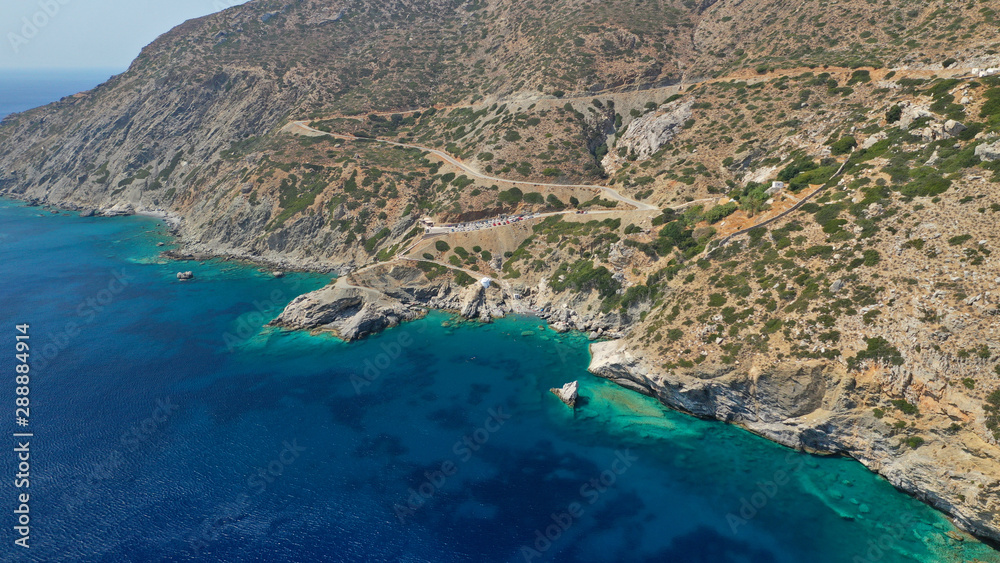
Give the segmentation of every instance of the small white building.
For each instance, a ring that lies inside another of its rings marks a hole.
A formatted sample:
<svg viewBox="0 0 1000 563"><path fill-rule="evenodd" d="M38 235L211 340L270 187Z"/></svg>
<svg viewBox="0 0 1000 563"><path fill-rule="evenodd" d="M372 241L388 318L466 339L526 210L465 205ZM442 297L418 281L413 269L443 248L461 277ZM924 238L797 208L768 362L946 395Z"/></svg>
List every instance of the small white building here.
<svg viewBox="0 0 1000 563"><path fill-rule="evenodd" d="M781 181L773 181L771 187L766 190L765 193L766 195L770 196L778 193L785 189L785 184Z"/></svg>

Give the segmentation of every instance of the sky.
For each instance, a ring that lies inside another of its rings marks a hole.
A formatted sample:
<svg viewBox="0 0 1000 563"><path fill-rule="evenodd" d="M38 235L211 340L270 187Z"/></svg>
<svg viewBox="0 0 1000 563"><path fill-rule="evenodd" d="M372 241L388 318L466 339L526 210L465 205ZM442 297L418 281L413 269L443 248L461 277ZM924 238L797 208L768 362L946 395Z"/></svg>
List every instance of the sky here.
<svg viewBox="0 0 1000 563"><path fill-rule="evenodd" d="M0 70L61 69L107 69L123 71L142 49L158 36L186 20L216 12L234 5L243 4L246 0L3 0L0 4Z"/></svg>

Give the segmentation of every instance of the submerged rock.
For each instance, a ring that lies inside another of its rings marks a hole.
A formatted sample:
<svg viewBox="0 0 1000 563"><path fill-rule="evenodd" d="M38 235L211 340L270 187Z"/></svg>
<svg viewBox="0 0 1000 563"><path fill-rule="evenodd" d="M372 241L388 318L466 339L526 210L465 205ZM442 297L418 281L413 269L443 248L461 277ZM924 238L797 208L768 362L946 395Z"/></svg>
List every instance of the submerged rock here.
<svg viewBox="0 0 1000 563"><path fill-rule="evenodd" d="M558 333L564 333L569 332L570 328L566 322L559 321L551 324L550 327L552 330Z"/></svg>
<svg viewBox="0 0 1000 563"><path fill-rule="evenodd" d="M557 396L560 400L570 407L574 409L579 398L578 389L578 381L573 381L566 384L561 388L554 388L550 389L550 392Z"/></svg>

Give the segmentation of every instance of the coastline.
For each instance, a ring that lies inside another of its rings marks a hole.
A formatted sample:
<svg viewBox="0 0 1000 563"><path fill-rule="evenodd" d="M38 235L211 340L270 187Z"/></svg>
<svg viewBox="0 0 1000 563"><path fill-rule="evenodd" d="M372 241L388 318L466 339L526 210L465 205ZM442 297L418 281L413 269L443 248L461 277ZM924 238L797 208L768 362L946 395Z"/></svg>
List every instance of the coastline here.
<svg viewBox="0 0 1000 563"><path fill-rule="evenodd" d="M800 416L788 412L784 400L811 400L808 394L816 390L807 386L807 394L781 398L772 405L761 404L757 384L745 375L724 367L710 377L673 374L657 371L639 350L629 347L627 340L616 339L590 343L591 361L588 371L624 388L653 398L669 408L699 418L734 424L751 433L786 447L814 454L845 456L854 459L901 491L938 510L962 529L995 549L1000 550L1000 526L990 524L980 507L951 502L955 492L947 490L947 485L931 473L937 466L925 458L908 460L895 455L888 437L872 441L873 433L859 435L857 430L868 422L832 409L824 409L817 415L810 413ZM166 212L110 209L89 214L86 208L48 203L28 202L7 196L8 200L69 211L83 211L85 216L116 216L137 215L165 221L178 245L177 249L165 251L160 254L173 260L238 260L260 267L319 273L335 272L288 260L280 262L228 252L205 252L182 241L183 216ZM405 287L396 287L397 292L387 292L384 288L364 288L413 310L422 308L457 314L468 319L486 322L514 311L497 314L498 302L485 299L482 291L463 295L452 287L443 298L436 300L418 290L407 295ZM318 330L333 333L345 340L359 339L411 320L422 318L424 314L398 315L394 322L387 311L374 311L390 320L374 330L360 330L347 339L337 330ZM839 374L834 397L823 397L822 401L835 403L844 399L843 394L854 382L852 378ZM587 333L569 322L564 331L551 316L533 315L558 332L572 330ZM280 315L270 324L289 330L317 331L317 327L279 322ZM832 375L817 368L822 362L804 362L811 369L810 378L826 378ZM286 309L305 302L304 297L335 288L334 283L319 290L299 296ZM347 268L337 275L346 281L354 268ZM984 472L980 486L994 488ZM406 304L404 294L416 300ZM441 288L439 284L433 293L437 298ZM352 314L356 325L363 324Z"/></svg>

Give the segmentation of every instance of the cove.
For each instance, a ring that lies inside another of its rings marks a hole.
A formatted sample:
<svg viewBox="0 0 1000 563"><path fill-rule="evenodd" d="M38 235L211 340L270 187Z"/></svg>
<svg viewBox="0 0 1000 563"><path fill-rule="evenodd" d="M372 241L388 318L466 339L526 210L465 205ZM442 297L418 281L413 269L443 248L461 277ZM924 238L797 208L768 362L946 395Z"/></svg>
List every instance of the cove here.
<svg viewBox="0 0 1000 563"><path fill-rule="evenodd" d="M87 218L1 201L0 206L0 330L10 353L0 354L0 370L13 372L14 324L30 323L33 347L32 549L25 550L5 541L0 556L5 561L487 561L851 562L935 562L1000 561L995 551L954 528L940 513L900 492L853 460L813 456L789 450L734 427L673 412L653 400L589 375L586 337L554 334L535 318L506 318L487 325L463 322L441 312L350 345L331 337L264 328L290 299L328 283L329 275L292 273L278 280L250 265L220 261L178 263L160 259L158 242L171 243L161 223L140 217ZM583 403L572 412L547 390L578 379ZM13 384L0 386L0 404L14 404ZM4 474L14 475L14 458L3 456ZM194 271L194 281L177 282L178 270ZM14 500L11 483L2 488L8 506Z"/></svg>

